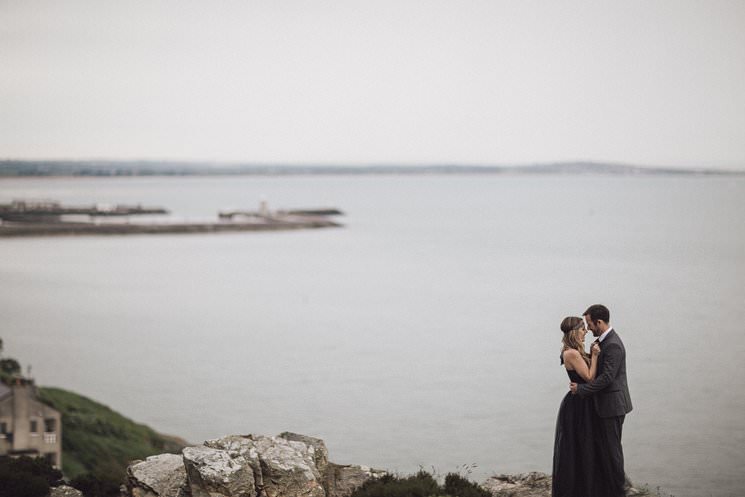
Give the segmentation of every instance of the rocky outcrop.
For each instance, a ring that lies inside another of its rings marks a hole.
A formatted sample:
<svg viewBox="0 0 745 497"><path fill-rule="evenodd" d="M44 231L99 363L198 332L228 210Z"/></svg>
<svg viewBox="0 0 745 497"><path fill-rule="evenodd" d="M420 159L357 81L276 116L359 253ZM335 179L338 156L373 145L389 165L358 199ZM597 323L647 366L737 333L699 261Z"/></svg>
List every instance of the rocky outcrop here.
<svg viewBox="0 0 745 497"><path fill-rule="evenodd" d="M327 449L322 439L286 432L274 437L255 435L234 435L207 441L203 445L184 448L181 455L163 454L134 462L128 467L126 481L122 488L122 497L348 497L368 480L381 478L387 472L363 466L335 464L329 461ZM495 497L551 497L551 476L542 473L532 472L521 474L492 476L480 485ZM630 487L627 496L651 497L657 495ZM79 494L58 494L50 497L79 497Z"/></svg>
<svg viewBox="0 0 745 497"><path fill-rule="evenodd" d="M72 487L62 485L55 487L51 487L49 497L83 497L82 492Z"/></svg>
<svg viewBox="0 0 745 497"><path fill-rule="evenodd" d="M291 442L301 442L307 446L317 469L320 474L324 474L329 463L328 456L328 451L323 440L303 435L287 432L283 432L278 436Z"/></svg>
<svg viewBox="0 0 745 497"><path fill-rule="evenodd" d="M349 497L354 490L370 479L376 479L385 475L386 471L376 470L366 466L352 465L341 465L329 463L326 475L326 481L324 486L326 490L327 497Z"/></svg>
<svg viewBox="0 0 745 497"><path fill-rule="evenodd" d="M552 480L550 475L538 472L525 473L512 475L501 474L492 476L482 483L482 487L489 491L495 497L551 497L551 490ZM645 489L635 488L627 479L627 485L626 496L631 497L658 497L658 493L653 493Z"/></svg>
<svg viewBox="0 0 745 497"><path fill-rule="evenodd" d="M128 469L122 495L126 497L349 497L352 491L369 479L381 477L386 472L359 466L345 466L329 463L327 449L322 439L286 432L274 437L251 435L234 435L207 441L203 445L185 448L181 455L163 454L132 463Z"/></svg>
<svg viewBox="0 0 745 497"><path fill-rule="evenodd" d="M263 489L267 497L325 497L321 474L315 464L315 451L313 447L303 442L297 441L291 441L284 438L275 438L261 437L256 440L259 457L261 474L263 481Z"/></svg>
<svg viewBox="0 0 745 497"><path fill-rule="evenodd" d="M173 454L163 454L149 457L144 461L134 461L128 468L124 486L127 490L127 495L134 497L188 497L186 471L182 456Z"/></svg>
<svg viewBox="0 0 745 497"><path fill-rule="evenodd" d="M494 497L549 497L551 494L551 476L537 472L531 472L522 474L510 475L499 474L488 478L481 486L491 492Z"/></svg>
<svg viewBox="0 0 745 497"><path fill-rule="evenodd" d="M256 491L254 471L247 457L239 454L231 454L225 450L204 446L188 447L183 450L183 462L186 469L188 484L192 497L230 496L235 497L256 497Z"/></svg>

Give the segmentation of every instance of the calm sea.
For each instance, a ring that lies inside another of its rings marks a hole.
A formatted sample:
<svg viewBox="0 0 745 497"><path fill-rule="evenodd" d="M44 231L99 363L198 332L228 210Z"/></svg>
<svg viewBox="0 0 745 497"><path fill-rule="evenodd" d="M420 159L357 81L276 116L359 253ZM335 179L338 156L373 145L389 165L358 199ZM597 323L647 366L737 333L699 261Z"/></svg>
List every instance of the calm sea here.
<svg viewBox="0 0 745 497"><path fill-rule="evenodd" d="M740 496L745 485L745 333L745 178L558 176L245 177L92 179L17 179L0 181L0 202L18 198L48 198L70 203L139 203L166 206L176 217L210 219L221 208L256 208L263 197L274 208L336 206L347 212L341 229L269 233L0 239L0 313L6 354L30 365L38 383L74 390L98 400L136 420L195 442L231 433L275 434L287 430L323 437L335 462L365 464L408 473L423 467L443 473L476 463L475 480L495 472L550 471L555 415L569 382L558 361L561 319L598 302L610 306L612 322L625 341L634 411L625 419L624 440L628 474L636 482L658 486L677 496Z"/></svg>

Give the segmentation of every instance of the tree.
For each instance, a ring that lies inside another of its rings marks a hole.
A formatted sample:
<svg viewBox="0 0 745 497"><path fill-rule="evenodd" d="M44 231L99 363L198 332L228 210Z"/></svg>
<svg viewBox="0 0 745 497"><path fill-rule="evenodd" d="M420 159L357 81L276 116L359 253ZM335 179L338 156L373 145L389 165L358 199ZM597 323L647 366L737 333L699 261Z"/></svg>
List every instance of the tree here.
<svg viewBox="0 0 745 497"><path fill-rule="evenodd" d="M10 358L5 359L0 359L0 372L4 373L8 375L17 374L21 374L21 368L20 364L17 360Z"/></svg>

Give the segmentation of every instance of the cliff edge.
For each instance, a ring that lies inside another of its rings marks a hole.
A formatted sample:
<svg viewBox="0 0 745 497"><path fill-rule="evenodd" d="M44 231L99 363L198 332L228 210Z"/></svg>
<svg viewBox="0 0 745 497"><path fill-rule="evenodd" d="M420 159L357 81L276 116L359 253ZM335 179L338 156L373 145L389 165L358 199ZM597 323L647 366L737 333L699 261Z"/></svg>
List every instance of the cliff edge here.
<svg viewBox="0 0 745 497"><path fill-rule="evenodd" d="M387 472L362 466L336 464L329 461L327 448L321 439L286 432L274 437L255 435L234 435L207 441L203 445L184 448L181 455L163 454L149 457L143 461L134 461L128 468L122 495L128 497L347 497L368 479L382 477Z"/></svg>
<svg viewBox="0 0 745 497"><path fill-rule="evenodd" d="M122 489L122 497L348 497L368 480L384 478L388 472L357 465L340 465L329 461L327 448L322 439L286 432L273 437L258 435L233 435L205 442L201 445L183 448L182 454L162 454L149 457L143 461L133 461L127 469L126 479ZM494 475L480 485L495 497L549 497L551 493L551 477L541 473L529 473L520 475ZM631 488L627 495L652 496L657 494Z"/></svg>

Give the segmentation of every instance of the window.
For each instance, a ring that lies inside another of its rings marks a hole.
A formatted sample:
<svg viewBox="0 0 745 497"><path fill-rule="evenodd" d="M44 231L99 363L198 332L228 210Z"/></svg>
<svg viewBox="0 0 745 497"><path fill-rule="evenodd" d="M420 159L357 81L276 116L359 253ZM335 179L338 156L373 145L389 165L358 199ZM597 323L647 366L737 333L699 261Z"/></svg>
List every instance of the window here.
<svg viewBox="0 0 745 497"><path fill-rule="evenodd" d="M33 433L37 433L38 431L38 422L35 420L31 420L30 423L30 432Z"/></svg>
<svg viewBox="0 0 745 497"><path fill-rule="evenodd" d="M8 426L7 422L0 422L0 435L7 435L8 433Z"/></svg>
<svg viewBox="0 0 745 497"><path fill-rule="evenodd" d="M49 419L45 419L44 424L45 422L45 432L50 433L55 432L56 430L56 419L52 418L47 418Z"/></svg>
<svg viewBox="0 0 745 497"><path fill-rule="evenodd" d="M47 453L43 455L47 461L48 462L53 466L56 466L56 454L54 453Z"/></svg>

